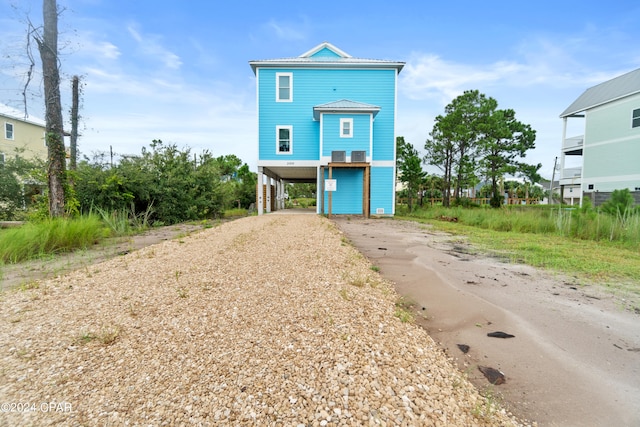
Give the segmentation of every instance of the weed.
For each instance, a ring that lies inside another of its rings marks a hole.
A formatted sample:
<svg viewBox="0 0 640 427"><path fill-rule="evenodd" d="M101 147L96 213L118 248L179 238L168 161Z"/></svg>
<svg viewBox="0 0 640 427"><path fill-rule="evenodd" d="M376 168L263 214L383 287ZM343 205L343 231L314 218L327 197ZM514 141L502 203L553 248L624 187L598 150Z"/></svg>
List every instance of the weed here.
<svg viewBox="0 0 640 427"><path fill-rule="evenodd" d="M481 391L480 392L481 398L477 401L472 411L473 416L478 419L483 420L487 420L499 409L499 405L498 400L494 391L492 387L488 387Z"/></svg>
<svg viewBox="0 0 640 427"><path fill-rule="evenodd" d="M380 268L378 266L374 265L370 266L370 269L375 272L380 272Z"/></svg>
<svg viewBox="0 0 640 427"><path fill-rule="evenodd" d="M348 291L344 288L342 288L339 292L339 293L343 299L347 301L351 301L352 298L349 296Z"/></svg>
<svg viewBox="0 0 640 427"><path fill-rule="evenodd" d="M353 286L361 288L365 286L366 285L368 281L366 278L359 276L360 277L352 278L349 283Z"/></svg>
<svg viewBox="0 0 640 427"><path fill-rule="evenodd" d="M100 332L97 338L102 344L107 345L111 345L116 341L120 334L120 328L116 326L112 326L110 327L104 327Z"/></svg>
<svg viewBox="0 0 640 427"><path fill-rule="evenodd" d="M31 280L33 281L24 282L18 286L21 291L31 290L40 288L40 282L35 280Z"/></svg>
<svg viewBox="0 0 640 427"><path fill-rule="evenodd" d="M109 326L101 328L100 333L96 333L89 331L84 331L74 340L74 344L81 345L87 344L91 342L95 341L99 342L104 345L110 345L114 343L120 335L120 328L117 326Z"/></svg>
<svg viewBox="0 0 640 427"><path fill-rule="evenodd" d="M415 302L410 298L405 296L401 296L396 300L395 307L396 307L394 315L399 318L401 322L406 323L413 323L415 319L415 316L412 311L415 306Z"/></svg>
<svg viewBox="0 0 640 427"><path fill-rule="evenodd" d="M95 334L90 332L84 331L74 340L74 344L78 344L83 345L81 344L86 344L96 339L96 335Z"/></svg>

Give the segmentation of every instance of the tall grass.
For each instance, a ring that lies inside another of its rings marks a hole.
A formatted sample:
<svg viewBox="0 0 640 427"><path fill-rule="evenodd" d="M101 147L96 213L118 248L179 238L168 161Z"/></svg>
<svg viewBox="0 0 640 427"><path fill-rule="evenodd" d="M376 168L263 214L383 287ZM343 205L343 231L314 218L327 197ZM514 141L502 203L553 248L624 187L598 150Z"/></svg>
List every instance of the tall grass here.
<svg viewBox="0 0 640 427"><path fill-rule="evenodd" d="M94 215L90 215L72 219L50 219L38 222L28 223L19 228L3 230L0 231L0 263L15 263L53 253L66 252L89 247L110 234L109 230L105 228L99 217Z"/></svg>
<svg viewBox="0 0 640 427"><path fill-rule="evenodd" d="M494 231L554 235L584 240L613 242L629 249L640 249L640 213L631 210L620 213L616 216L603 213L590 209L551 207L507 207L500 209L478 208L472 209L459 207L447 208L435 206L416 211L405 216L431 220L456 218L459 223L466 225ZM399 214L404 215L401 210Z"/></svg>
<svg viewBox="0 0 640 427"><path fill-rule="evenodd" d="M125 235L147 229L150 224L150 218L153 212L153 204L151 203L144 212L136 212L133 204L130 209L121 209L112 211L108 211L97 207L91 209L91 215L95 210L106 226L110 229L117 235Z"/></svg>

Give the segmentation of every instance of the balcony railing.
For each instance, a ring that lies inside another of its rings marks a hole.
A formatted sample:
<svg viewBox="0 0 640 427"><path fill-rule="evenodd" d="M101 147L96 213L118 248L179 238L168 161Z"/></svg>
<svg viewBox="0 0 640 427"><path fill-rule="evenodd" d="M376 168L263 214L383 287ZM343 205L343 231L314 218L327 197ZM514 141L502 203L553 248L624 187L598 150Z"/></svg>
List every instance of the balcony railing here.
<svg viewBox="0 0 640 427"><path fill-rule="evenodd" d="M582 173L582 168L580 167L574 167L572 168L566 168L562 170L560 179L569 179L580 178Z"/></svg>
<svg viewBox="0 0 640 427"><path fill-rule="evenodd" d="M571 151L578 150L582 149L582 148L584 144L584 135L579 135L581 136L570 137L572 138L566 138L563 145L563 151Z"/></svg>

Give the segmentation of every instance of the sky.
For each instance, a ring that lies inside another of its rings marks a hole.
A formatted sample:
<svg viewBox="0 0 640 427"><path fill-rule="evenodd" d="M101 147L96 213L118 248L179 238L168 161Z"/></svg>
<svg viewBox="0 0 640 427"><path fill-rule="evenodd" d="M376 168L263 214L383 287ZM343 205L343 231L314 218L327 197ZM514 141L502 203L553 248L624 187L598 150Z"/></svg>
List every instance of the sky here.
<svg viewBox="0 0 640 427"><path fill-rule="evenodd" d="M295 57L326 41L355 57L407 62L399 77L396 133L422 152L437 115L444 113L444 107L465 90L477 90L497 100L499 108L514 108L517 118L537 131L536 146L523 161L542 164L541 176L551 178L555 156L559 156L562 133L561 112L587 88L640 67L640 2L625 0L616 1L582 0L520 2L511 0L408 1L402 0L334 1L185 0L181 1L119 0L58 0L61 84L65 121L69 123L72 75L81 75L82 85L80 152L91 159L95 153L138 154L156 138L200 154L204 149L216 156L235 153L255 171L257 162L256 79L248 63L252 60ZM42 23L42 0L0 0L0 103L23 110L22 94L29 64L26 47L28 23L38 28ZM44 118L42 76L37 49L32 45L36 66L28 91L27 109L31 115ZM582 134L580 121L570 121L569 136Z"/></svg>

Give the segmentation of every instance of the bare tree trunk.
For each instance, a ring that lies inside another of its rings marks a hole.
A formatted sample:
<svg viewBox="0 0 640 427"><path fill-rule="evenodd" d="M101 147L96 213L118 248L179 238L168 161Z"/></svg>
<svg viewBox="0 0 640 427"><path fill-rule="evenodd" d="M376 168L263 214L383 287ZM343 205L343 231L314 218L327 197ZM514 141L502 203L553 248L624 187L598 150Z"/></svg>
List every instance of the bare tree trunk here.
<svg viewBox="0 0 640 427"><path fill-rule="evenodd" d="M72 80L72 96L71 119L70 151L70 156L69 169L75 171L77 167L77 145L78 131L79 109L79 77L75 75Z"/></svg>
<svg viewBox="0 0 640 427"><path fill-rule="evenodd" d="M63 125L59 83L58 54L57 46L58 42L58 17L56 0L43 0L43 20L44 26L42 39L37 39L42 62L46 113L45 112L46 128L46 135L45 139L48 149L49 210L52 217L59 217L64 215L65 194L64 196L65 166L66 160L63 133Z"/></svg>

